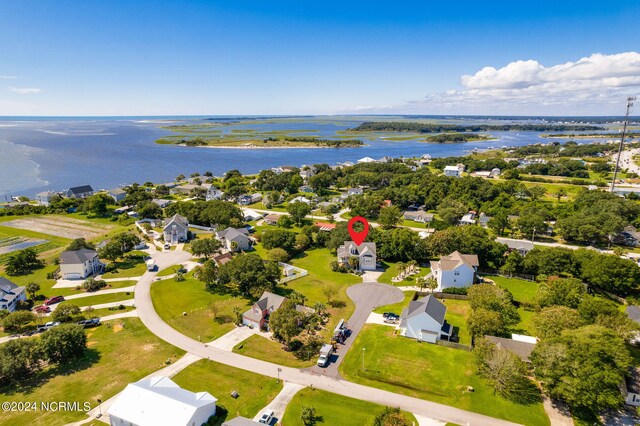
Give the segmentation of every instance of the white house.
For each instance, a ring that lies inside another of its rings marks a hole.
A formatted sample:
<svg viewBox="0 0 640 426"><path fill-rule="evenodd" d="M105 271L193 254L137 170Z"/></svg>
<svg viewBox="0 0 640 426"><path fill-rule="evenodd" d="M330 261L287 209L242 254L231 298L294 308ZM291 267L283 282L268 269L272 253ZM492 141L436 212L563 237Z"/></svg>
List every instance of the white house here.
<svg viewBox="0 0 640 426"><path fill-rule="evenodd" d="M262 200L262 194L258 193L253 193L255 194L247 195L243 195L239 196L237 200L238 204L243 205L247 205L251 204L256 203Z"/></svg>
<svg viewBox="0 0 640 426"><path fill-rule="evenodd" d="M45 206L49 205L52 198L57 195L56 193L48 191L44 191L46 192L41 192L37 194L36 193L35 199L38 204Z"/></svg>
<svg viewBox="0 0 640 426"><path fill-rule="evenodd" d="M251 242L249 238L249 231L245 228L237 228L229 227L224 230L216 232L217 237L229 251L249 250L251 246Z"/></svg>
<svg viewBox="0 0 640 426"><path fill-rule="evenodd" d="M372 242L365 242L358 246L354 241L345 241L345 243L338 248L337 253L338 262L342 264L348 265L349 259L352 257L357 257L359 262L358 269L365 271L371 271L376 270L376 244Z"/></svg>
<svg viewBox="0 0 640 426"><path fill-rule="evenodd" d="M311 202L311 200L303 196L298 196L289 201L289 204L292 204L297 202L301 202L306 204L310 204Z"/></svg>
<svg viewBox="0 0 640 426"><path fill-rule="evenodd" d="M456 251L448 256L442 256L439 261L431 261L431 274L437 281L438 285L437 290L439 291L445 288L456 287L468 287L473 284L475 276L479 263L477 255L466 254L462 254Z"/></svg>
<svg viewBox="0 0 640 426"><path fill-rule="evenodd" d="M7 310L11 312L15 311L18 301L25 301L27 300L25 287L18 286L9 280L3 277L0 277L0 310Z"/></svg>
<svg viewBox="0 0 640 426"><path fill-rule="evenodd" d="M363 195L364 193L364 189L359 187L355 187L353 188L348 188L347 192L347 196L358 195Z"/></svg>
<svg viewBox="0 0 640 426"><path fill-rule="evenodd" d="M129 384L117 397L114 403L109 407L108 412L111 426L200 426L208 421L211 416L215 415L217 399L207 392L200 392L194 393L180 387L168 377L162 376L157 376Z"/></svg>
<svg viewBox="0 0 640 426"><path fill-rule="evenodd" d="M244 221L248 222L252 221L257 220L263 217L263 215L262 214L255 211L254 210L246 208L242 210Z"/></svg>
<svg viewBox="0 0 640 426"><path fill-rule="evenodd" d="M445 166L444 170L444 174L445 176L456 177L460 177L461 173L460 169L456 166Z"/></svg>
<svg viewBox="0 0 640 426"><path fill-rule="evenodd" d="M425 223L430 222L434 219L434 214L425 212L424 210L419 210L415 211L404 211L403 216L405 220L409 220L420 223Z"/></svg>
<svg viewBox="0 0 640 426"><path fill-rule="evenodd" d="M217 200L221 199L223 195L223 192L217 188L213 186L210 186L207 191L206 196L206 201Z"/></svg>
<svg viewBox="0 0 640 426"><path fill-rule="evenodd" d="M91 275L96 274L101 272L104 266L102 262L99 260L98 253L94 250L84 248L76 251L65 251L60 254L59 260L60 272L62 279L83 279Z"/></svg>
<svg viewBox="0 0 640 426"><path fill-rule="evenodd" d="M398 327L399 335L431 343L436 343L437 339L448 340L451 335L452 327L445 321L446 310L446 306L431 294L418 300L410 302L408 307L403 310L400 317L400 323Z"/></svg>
<svg viewBox="0 0 640 426"><path fill-rule="evenodd" d="M108 191L108 195L117 203L124 200L125 199L127 194L125 190L121 188L115 188Z"/></svg>
<svg viewBox="0 0 640 426"><path fill-rule="evenodd" d="M357 159L357 163L375 163L378 161L370 157L365 157L358 160Z"/></svg>
<svg viewBox="0 0 640 426"><path fill-rule="evenodd" d="M166 221L166 225L164 226L163 231L164 239L165 243L176 244L187 241L188 235L188 220L184 217L176 213L173 217Z"/></svg>

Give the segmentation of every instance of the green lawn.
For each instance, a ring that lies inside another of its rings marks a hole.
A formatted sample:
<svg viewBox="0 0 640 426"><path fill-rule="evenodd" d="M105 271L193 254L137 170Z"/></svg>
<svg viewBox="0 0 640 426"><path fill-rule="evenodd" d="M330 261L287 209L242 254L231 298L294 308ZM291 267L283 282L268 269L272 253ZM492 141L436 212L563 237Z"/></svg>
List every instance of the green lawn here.
<svg viewBox="0 0 640 426"><path fill-rule="evenodd" d="M125 309L112 309L106 308L98 309L94 309L90 311L84 311L84 316L87 318L97 317L99 318L103 317L131 311L135 309L135 307L129 306L125 306Z"/></svg>
<svg viewBox="0 0 640 426"><path fill-rule="evenodd" d="M285 351L282 344L258 335L253 335L233 348L233 352L243 355L295 368L302 368L312 366L317 362L315 357L308 361L299 360L292 352Z"/></svg>
<svg viewBox="0 0 640 426"><path fill-rule="evenodd" d="M81 307L88 306L95 306L95 305L113 302L117 302L125 300L129 300L134 298L134 292L122 292L120 293L110 293L106 294L91 296L84 297L75 299L71 299L65 303L70 303Z"/></svg>
<svg viewBox="0 0 640 426"><path fill-rule="evenodd" d="M382 274L378 280L378 282L384 283L397 286L412 286L416 285L415 279L418 277L422 277L428 275L430 272L430 267L420 267L420 271L418 274L406 277L403 281L399 282L393 282L392 279L399 274L397 267L398 262L383 262L383 267L385 268L385 272Z"/></svg>
<svg viewBox="0 0 640 426"><path fill-rule="evenodd" d="M404 300L400 302L393 304L381 306L374 309L373 312L382 314L387 312L394 313L400 315L403 309L408 306L413 297L415 293L414 291L404 291Z"/></svg>
<svg viewBox="0 0 640 426"><path fill-rule="evenodd" d="M319 424L327 425L358 426L370 424L376 414L384 409L384 406L366 401L343 396L317 389L307 388L301 390L296 394L288 405L282 420L282 424L287 425L293 425L302 424L301 419L302 406L314 407L318 416L322 416L322 420ZM408 420L414 424L418 424L414 416L409 413L404 413Z"/></svg>
<svg viewBox="0 0 640 426"><path fill-rule="evenodd" d="M367 324L360 333L340 367L340 372L344 378L355 382L476 412L522 424L533 425L548 425L549 421L540 402L529 405L523 405L503 399L497 395L485 380L476 375L475 363L471 352L423 343L418 343L414 340L395 335L392 328L384 326ZM362 360L363 348L365 348L365 370L362 369ZM467 386L473 386L474 392L467 391Z"/></svg>
<svg viewBox="0 0 640 426"><path fill-rule="evenodd" d="M150 333L138 319L131 318L122 320L111 321L98 327L87 330L89 348L84 358L72 364L40 373L26 388L14 393L7 394L5 390L0 390L0 400L5 401L51 401L90 402L92 408L97 406L96 399L106 400L124 389L127 384L138 380L151 373L164 367L166 360L170 359L174 361L185 353L182 350L175 348ZM62 425L87 418L84 413L72 412L39 412L4 412L0 423L8 425Z"/></svg>
<svg viewBox="0 0 640 426"><path fill-rule="evenodd" d="M471 345L471 337L468 331L467 320L471 312L471 309L468 301L463 300L445 299L443 302L447 308L445 319L450 324L456 329L455 331L460 338L459 343L467 345Z"/></svg>
<svg viewBox="0 0 640 426"><path fill-rule="evenodd" d="M141 258L136 257L136 258L121 260L116 262L117 269L106 273L102 275L102 278L115 278L134 277L138 277L142 275L147 271L147 267L145 261Z"/></svg>
<svg viewBox="0 0 640 426"><path fill-rule="evenodd" d="M182 333L192 338L207 342L219 337L234 328L234 319L233 307L240 306L243 312L252 305L248 300L228 294L214 294L207 292L204 288L204 284L188 274L184 282L178 282L174 279L170 279L153 282L151 289L151 295L155 309L163 320ZM213 314L208 307L215 302L221 306L217 321L213 319Z"/></svg>
<svg viewBox="0 0 640 426"><path fill-rule="evenodd" d="M487 278L495 281L497 285L509 290L512 294L515 301L520 302L534 303L537 290L540 285L536 282L532 282L515 278L509 278L498 276L488 276ZM532 322L535 312L528 308L521 307L517 308L520 315L520 322L512 327L512 331L518 334L535 335L535 331Z"/></svg>
<svg viewBox="0 0 640 426"><path fill-rule="evenodd" d="M282 388L282 384L274 379L229 366L206 360L200 360L181 371L173 379L177 384L193 392L199 392L206 391L218 399L217 408L218 413L226 412L226 417L217 423L218 425L227 420L240 416L252 418L276 396ZM239 395L238 399L231 398L230 393L235 390Z"/></svg>

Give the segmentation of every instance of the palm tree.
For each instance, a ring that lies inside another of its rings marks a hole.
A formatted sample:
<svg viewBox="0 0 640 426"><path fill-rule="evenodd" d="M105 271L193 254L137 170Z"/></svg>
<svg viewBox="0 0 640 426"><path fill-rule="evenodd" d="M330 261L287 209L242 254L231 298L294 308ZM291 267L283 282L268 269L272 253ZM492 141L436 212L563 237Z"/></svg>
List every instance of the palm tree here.
<svg viewBox="0 0 640 426"><path fill-rule="evenodd" d="M358 269L359 262L359 258L356 256L351 256L348 260L348 261L350 268L354 270Z"/></svg>

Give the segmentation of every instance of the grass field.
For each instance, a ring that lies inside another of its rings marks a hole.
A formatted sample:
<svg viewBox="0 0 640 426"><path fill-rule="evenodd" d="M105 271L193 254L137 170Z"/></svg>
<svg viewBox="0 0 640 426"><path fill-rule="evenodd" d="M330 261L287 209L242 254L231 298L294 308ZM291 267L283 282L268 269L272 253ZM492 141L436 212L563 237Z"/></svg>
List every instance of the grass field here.
<svg viewBox="0 0 640 426"><path fill-rule="evenodd" d="M188 274L186 281L178 282L174 279L170 279L154 282L151 288L151 295L155 309L163 320L182 333L192 338L207 342L219 337L233 329L235 316L232 309L237 306L241 308L243 312L250 307L250 302L245 299L227 294L214 294L207 292L204 288L204 284ZM213 314L209 308L212 303L218 303L221 308L217 320L213 320Z"/></svg>
<svg viewBox="0 0 640 426"><path fill-rule="evenodd" d="M123 292L119 293L98 294L94 296L90 296L68 300L66 303L74 304L81 307L88 306L95 306L95 305L132 299L134 298L134 292Z"/></svg>
<svg viewBox="0 0 640 426"><path fill-rule="evenodd" d="M271 378L207 360L200 360L186 368L172 379L179 385L190 391L197 392L206 391L218 399L217 404L218 413L226 412L226 420L241 416L252 418L277 395L282 388L282 384ZM238 399L231 398L230 393L235 390L239 395Z"/></svg>
<svg viewBox="0 0 640 426"><path fill-rule="evenodd" d="M298 359L293 353L285 351L282 344L258 335L253 335L233 348L233 352L243 355L295 368L302 368L311 366L315 364L316 358L306 361Z"/></svg>
<svg viewBox="0 0 640 426"><path fill-rule="evenodd" d="M468 301L463 300L445 299L443 302L447 308L445 319L450 324L456 329L455 331L459 337L459 343L469 345L471 344L471 337L468 331L467 320L471 312L471 309Z"/></svg>
<svg viewBox="0 0 640 426"><path fill-rule="evenodd" d="M164 367L164 362L169 359L174 361L185 353L182 350L175 348L150 333L138 319L127 319L108 322L96 328L87 330L89 348L83 359L73 363L42 372L22 390L7 394L5 390L0 390L0 398L4 401L49 401L90 402L92 408L97 406L97 399L106 400L124 389L127 384L138 380L151 373ZM8 425L62 425L87 418L84 413L71 412L4 412L0 423Z"/></svg>
<svg viewBox="0 0 640 426"><path fill-rule="evenodd" d="M526 425L548 425L549 421L540 402L529 405L524 405L506 400L495 394L485 380L476 375L476 368L472 353L462 350L417 342L413 340L394 335L394 330L389 327L367 324L360 333L340 367L342 377L355 382L476 412ZM366 370L362 370L362 361L363 347L365 355L364 362ZM467 391L468 386L473 386L474 392Z"/></svg>
<svg viewBox="0 0 640 426"><path fill-rule="evenodd" d="M488 276L488 278L495 281L497 285L509 290L512 294L515 301L533 303L535 302L535 297L539 284L535 282L532 282L515 278L509 278L498 276ZM520 315L520 322L512 327L513 331L518 334L535 335L535 331L532 323L532 319L535 313L529 309L520 306L517 311Z"/></svg>
<svg viewBox="0 0 640 426"><path fill-rule="evenodd" d="M383 267L385 268L385 272L382 274L378 280L378 282L384 283L397 286L412 286L416 285L415 279L418 277L422 277L428 275L430 272L430 268L425 266L420 268L420 273L406 277L403 281L397 282L393 282L392 279L400 273L397 268L398 262L383 262Z"/></svg>
<svg viewBox="0 0 640 426"><path fill-rule="evenodd" d="M393 304L381 306L374 309L373 312L382 314L386 312L394 313L400 315L403 309L408 306L413 297L416 292L410 291L405 291L404 294L405 296L403 301Z"/></svg>
<svg viewBox="0 0 640 426"><path fill-rule="evenodd" d="M370 424L376 414L384 409L384 406L369 402L339 395L317 389L306 388L301 390L296 394L288 405L282 420L282 425L297 425L302 424L301 418L302 406L307 406L315 408L317 415L322 417L320 424L329 425L354 426L358 426ZM414 424L417 424L414 416L409 413L404 413L407 419Z"/></svg>

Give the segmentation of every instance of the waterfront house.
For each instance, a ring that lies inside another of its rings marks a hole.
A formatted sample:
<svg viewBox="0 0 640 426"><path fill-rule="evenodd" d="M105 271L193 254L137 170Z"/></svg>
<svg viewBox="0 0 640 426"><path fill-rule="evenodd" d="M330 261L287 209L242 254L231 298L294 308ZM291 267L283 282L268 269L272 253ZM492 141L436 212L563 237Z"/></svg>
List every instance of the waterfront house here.
<svg viewBox="0 0 640 426"><path fill-rule="evenodd" d="M444 174L445 176L454 177L460 177L461 173L460 169L456 166L448 165L450 166L445 166L444 170Z"/></svg>
<svg viewBox="0 0 640 426"><path fill-rule="evenodd" d="M216 200L220 200L223 196L223 191L219 190L219 189L212 185L207 189L206 196L206 201Z"/></svg>
<svg viewBox="0 0 640 426"><path fill-rule="evenodd" d="M93 188L89 185L85 185L81 186L73 187L67 190L66 195L69 198L86 198L92 196L94 193Z"/></svg>
<svg viewBox="0 0 640 426"><path fill-rule="evenodd" d="M35 201L39 204L44 206L48 206L53 198L53 197L57 196L57 194L53 192L47 191L46 191L38 193L35 197Z"/></svg>
<svg viewBox="0 0 640 426"><path fill-rule="evenodd" d="M115 188L108 191L108 195L113 199L115 203L118 203L122 201L126 198L126 194L127 195L125 190L121 188Z"/></svg>

